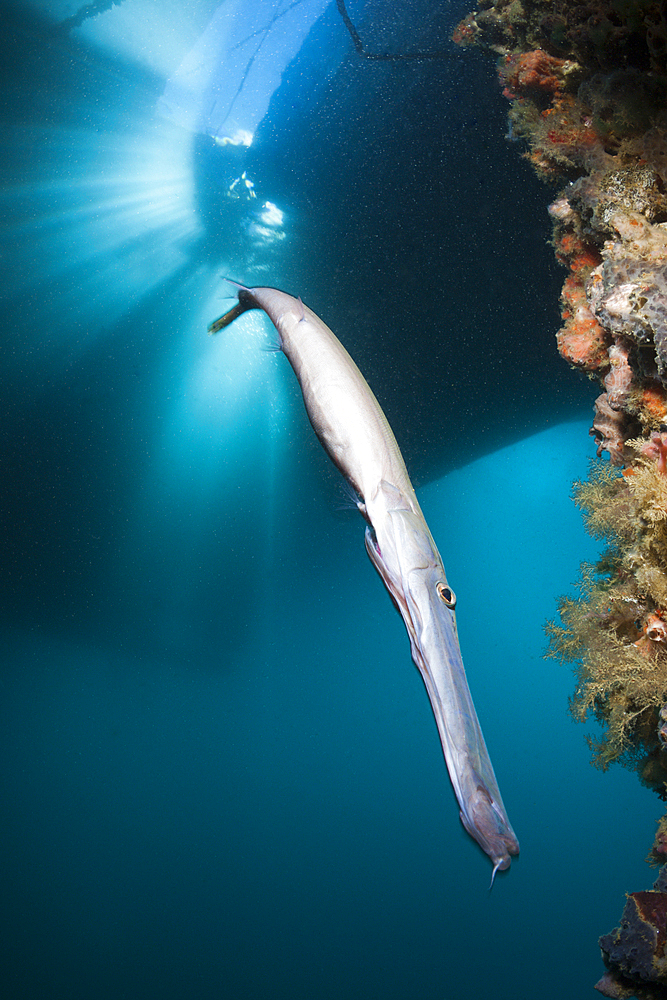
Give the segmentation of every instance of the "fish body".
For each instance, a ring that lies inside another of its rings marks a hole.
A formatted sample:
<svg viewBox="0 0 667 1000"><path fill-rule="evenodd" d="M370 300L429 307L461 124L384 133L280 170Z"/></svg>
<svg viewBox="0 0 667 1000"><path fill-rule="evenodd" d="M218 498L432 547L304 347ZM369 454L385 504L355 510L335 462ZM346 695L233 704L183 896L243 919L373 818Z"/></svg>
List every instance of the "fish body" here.
<svg viewBox="0 0 667 1000"><path fill-rule="evenodd" d="M238 287L238 304L208 328L216 333L248 309L260 308L267 313L279 334L280 344L300 383L308 416L322 446L356 492L359 508L367 523L365 547L404 621L411 644L412 657L423 678L435 718L450 778L459 804L463 826L493 861L492 885L497 870L507 869L520 848L506 813L470 693L460 651L455 614L455 597L447 581L445 569L420 507L394 434L377 400L351 357L330 329L301 300L275 289Z"/></svg>

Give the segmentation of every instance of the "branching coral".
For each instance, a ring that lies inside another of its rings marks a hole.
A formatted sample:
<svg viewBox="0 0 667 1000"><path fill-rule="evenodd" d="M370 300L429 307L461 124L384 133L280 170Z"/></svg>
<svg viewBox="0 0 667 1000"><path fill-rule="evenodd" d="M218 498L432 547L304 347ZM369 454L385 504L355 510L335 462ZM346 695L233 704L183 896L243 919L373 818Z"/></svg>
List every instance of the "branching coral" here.
<svg viewBox="0 0 667 1000"><path fill-rule="evenodd" d="M654 444L655 455L640 452L645 446L641 440L628 443L638 454L630 475L619 474L609 463L593 462L589 479L575 484L574 498L583 513L588 532L607 541L610 546L596 565L582 565L577 597L562 597L559 602L560 624L551 621L546 627L550 643L549 654L575 663L577 686L570 706L573 716L581 722L591 714L607 728L601 739L589 739L595 764L603 768L623 756L636 762L638 747L644 755L662 753L657 730L658 713L667 700L667 484L667 475L661 470L660 457L665 444L662 438Z"/></svg>
<svg viewBox="0 0 667 1000"><path fill-rule="evenodd" d="M559 600L560 622L549 622L550 654L574 663L577 682L570 708L576 720L594 716L602 726L602 737L589 739L595 763L604 769L615 760L637 768L643 781L667 800L667 0L598 0L593 4L570 0L478 0L479 9L460 24L454 39L498 54L501 86L509 104L510 133L524 143L524 154L542 179L561 188L550 207L556 258L569 269L562 293L563 326L557 334L557 348L570 365L601 383L592 430L599 458L606 451L612 461L594 463L589 480L575 485L575 500L584 513L589 532L606 541L608 549L595 566L583 565L577 595ZM667 910L667 864L652 891L629 896L621 927L599 941L609 970L596 986L604 996L654 999L667 997L665 917ZM667 816L661 822L652 857L663 865L667 857Z"/></svg>
<svg viewBox="0 0 667 1000"><path fill-rule="evenodd" d="M526 156L543 179L565 185L550 206L557 259L569 270L562 291L563 326L557 335L558 350L571 365L601 383L592 430L599 458L606 451L612 462L595 464L588 482L576 484L575 499L584 512L589 531L606 541L609 547L597 566L583 568L578 596L560 601L561 624L550 623L551 653L576 662L577 690L572 702L573 715L582 719L592 712L605 727L603 739L592 744L596 761L601 765L642 752L646 779L658 785L664 751L657 734L658 713L667 701L667 111L667 4L654 0L597 0L595 7L566 0L479 0L479 10L460 24L456 40L491 50L499 54L498 71L514 135L526 142Z"/></svg>

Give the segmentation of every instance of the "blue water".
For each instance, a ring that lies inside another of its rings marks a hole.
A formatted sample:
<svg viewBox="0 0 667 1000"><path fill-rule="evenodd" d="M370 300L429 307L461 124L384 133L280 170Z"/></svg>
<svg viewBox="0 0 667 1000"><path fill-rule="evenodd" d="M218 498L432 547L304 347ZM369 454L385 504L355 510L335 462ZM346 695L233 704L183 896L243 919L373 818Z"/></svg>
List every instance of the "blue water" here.
<svg viewBox="0 0 667 1000"><path fill-rule="evenodd" d="M566 714L574 680L567 666L543 658L543 624L595 549L569 496L571 481L586 474L593 384L572 375L555 354L559 274L548 243L547 193L532 177L507 133L491 65L474 53L407 65L363 63L330 7L286 68L249 150L219 146L159 113L164 89L215 13L216 4L125 2L56 32L75 5L34 3L8 9L4 30L2 176L4 217L2 483L1 856L3 860L2 995L13 1000L168 1000L185 997L302 998L587 998L602 970L596 939L617 924L626 892L649 887L654 874L643 864L662 805L629 771L592 769L583 732ZM218 338L206 338L205 326L225 309L222 274L299 293L338 333L368 376L396 431L454 588L464 663L521 854L489 894L490 862L462 830L429 706L400 620L364 552L362 528L305 417L296 381L284 358L270 350L271 324L251 313ZM442 45L466 6L376 2L348 6L376 49ZM226 193L245 171L259 197L235 200Z"/></svg>

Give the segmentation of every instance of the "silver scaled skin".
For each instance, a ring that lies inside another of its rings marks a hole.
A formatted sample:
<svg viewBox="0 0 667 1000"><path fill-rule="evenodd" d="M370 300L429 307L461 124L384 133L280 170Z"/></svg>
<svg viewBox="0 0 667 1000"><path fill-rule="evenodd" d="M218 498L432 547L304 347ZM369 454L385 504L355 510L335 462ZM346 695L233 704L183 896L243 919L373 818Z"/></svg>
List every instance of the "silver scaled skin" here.
<svg viewBox="0 0 667 1000"><path fill-rule="evenodd" d="M455 614L455 597L447 581L444 566L420 508L395 437L382 410L357 366L331 330L299 299L273 288L238 286L238 304L208 327L211 334L221 330L248 309L263 309L279 333L280 344L299 381L310 422L327 453L357 494L359 509L367 523L365 538L367 552L403 619L410 639L412 655L426 686L463 825L493 862L492 885L497 871L510 868L511 856L519 854L519 843L508 820L468 686L459 645Z"/></svg>

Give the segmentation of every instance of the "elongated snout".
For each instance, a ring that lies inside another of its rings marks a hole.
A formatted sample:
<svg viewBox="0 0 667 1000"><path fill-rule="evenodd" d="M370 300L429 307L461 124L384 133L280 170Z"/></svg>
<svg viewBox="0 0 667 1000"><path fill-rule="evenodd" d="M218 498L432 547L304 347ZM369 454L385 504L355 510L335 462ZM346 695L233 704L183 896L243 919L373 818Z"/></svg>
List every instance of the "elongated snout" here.
<svg viewBox="0 0 667 1000"><path fill-rule="evenodd" d="M469 689L460 650L454 609L455 599L447 580L440 556L421 514L408 509L390 510L382 521L381 538L367 537L367 550L403 618L410 640L413 659L421 674L430 700L449 774L459 805L462 824L494 863L493 874L510 866L511 856L519 853L519 844L508 820Z"/></svg>
<svg viewBox="0 0 667 1000"><path fill-rule="evenodd" d="M460 652L454 609L456 602L438 552L420 508L395 437L377 400L350 356L326 324L298 299L273 288L238 288L238 304L209 326L210 333L218 332L248 309L263 308L278 331L280 344L299 381L309 419L323 447L360 499L358 505L367 523L366 549L401 615L409 635L413 657L427 688L452 784L458 800L465 829L492 859L495 871L509 867L512 855L518 853L518 842L509 824L470 694Z"/></svg>

